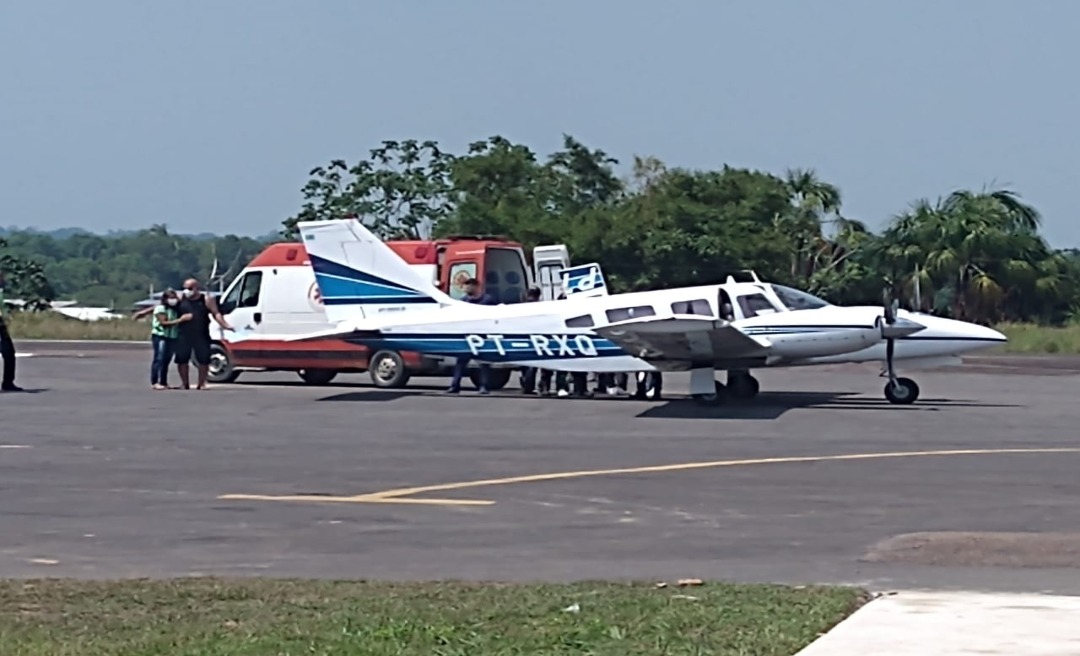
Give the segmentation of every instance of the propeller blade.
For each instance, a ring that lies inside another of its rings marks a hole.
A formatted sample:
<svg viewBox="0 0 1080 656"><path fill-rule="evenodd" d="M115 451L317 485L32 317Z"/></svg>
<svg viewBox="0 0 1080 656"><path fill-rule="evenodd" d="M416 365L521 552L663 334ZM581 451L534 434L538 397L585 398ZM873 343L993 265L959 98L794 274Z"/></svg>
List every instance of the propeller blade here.
<svg viewBox="0 0 1080 656"><path fill-rule="evenodd" d="M885 322L890 325L895 323L897 316L898 300L893 300L893 302L885 305L884 314Z"/></svg>

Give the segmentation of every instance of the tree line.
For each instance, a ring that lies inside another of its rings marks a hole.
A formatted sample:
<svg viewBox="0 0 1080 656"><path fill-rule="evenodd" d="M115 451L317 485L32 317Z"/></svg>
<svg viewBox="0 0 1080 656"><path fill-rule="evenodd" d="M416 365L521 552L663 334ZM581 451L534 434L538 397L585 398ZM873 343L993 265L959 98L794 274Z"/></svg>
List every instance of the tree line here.
<svg viewBox="0 0 1080 656"><path fill-rule="evenodd" d="M712 171L670 167L654 157L635 157L630 175L616 175L617 160L564 134L562 149L543 157L525 145L497 136L470 144L464 153L451 154L434 141L386 141L352 164L340 158L311 170L297 213L284 221L280 239L296 239L296 221L357 216L384 238L423 238L462 234L500 235L522 242L527 248L546 243L566 243L575 262L600 261L614 291L630 291L721 282L728 272L752 269L765 279L804 288L839 304L881 304L885 297L900 299L904 306L980 322L1025 321L1053 324L1080 319L1080 252L1051 248L1040 234L1041 214L1008 189L956 190L936 200L920 199L898 213L879 234L868 230L864 222L845 213L839 187L802 168L776 173L726 166ZM214 272L224 285L270 240L228 236L211 239L177 236L160 224L134 234L102 236L76 233L61 239L29 231L7 233L0 264L8 273L8 297L76 298L80 303L121 307L194 274L206 282Z"/></svg>
<svg viewBox="0 0 1080 656"><path fill-rule="evenodd" d="M53 300L73 299L84 305L111 307L124 311L153 292L169 287L177 288L186 277L196 276L206 285L226 284L264 247L266 240L230 235L221 237L171 235L165 225L155 225L147 229L125 234L105 236L78 232L63 237L34 231L10 231L0 239L0 266L7 273L8 285L5 291L8 298L23 298L39 304Z"/></svg>
<svg viewBox="0 0 1080 656"><path fill-rule="evenodd" d="M670 167L654 157L635 157L631 174L621 179L614 170L618 160L565 134L562 149L543 158L527 146L498 136L471 144L462 155L445 151L434 141L387 141L354 164L338 158L311 170L300 212L284 221L283 237L296 238L296 221L357 216L384 238L421 238L459 234L498 234L521 242L529 248L542 243L566 243L575 262L600 261L615 291L633 291L722 281L728 272L753 268L761 278L806 289L839 304L881 304L885 298L896 298L909 308L980 322L1031 321L1050 324L1080 320L1080 252L1051 248L1040 234L1041 214L1009 189L955 190L938 200L918 199L895 216L880 234L867 229L865 222L844 212L840 187L819 178L813 170L791 169L780 174L727 166L713 171Z"/></svg>

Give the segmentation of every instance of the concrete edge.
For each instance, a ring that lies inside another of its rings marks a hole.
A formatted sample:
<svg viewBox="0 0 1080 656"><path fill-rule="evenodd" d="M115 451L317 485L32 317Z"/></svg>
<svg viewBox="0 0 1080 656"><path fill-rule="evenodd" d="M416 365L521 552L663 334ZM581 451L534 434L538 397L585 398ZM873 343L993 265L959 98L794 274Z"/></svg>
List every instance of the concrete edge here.
<svg viewBox="0 0 1080 656"><path fill-rule="evenodd" d="M870 597L851 613L823 633L819 634L816 638L792 656L816 656L821 653L822 645L818 644L825 640L827 636L838 630L849 623L856 621L854 618L871 606L877 600L887 596L896 595L896 591L882 592L874 592L867 590L866 594ZM858 585L852 586L858 588Z"/></svg>

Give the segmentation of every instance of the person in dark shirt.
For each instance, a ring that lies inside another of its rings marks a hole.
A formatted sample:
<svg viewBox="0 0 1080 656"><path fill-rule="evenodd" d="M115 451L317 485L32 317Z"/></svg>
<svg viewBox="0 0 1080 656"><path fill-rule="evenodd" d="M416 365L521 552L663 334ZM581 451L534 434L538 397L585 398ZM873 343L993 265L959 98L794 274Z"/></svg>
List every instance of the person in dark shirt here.
<svg viewBox="0 0 1080 656"><path fill-rule="evenodd" d="M495 299L490 295L481 292L478 281L474 278L470 278L463 284L466 295L462 300L466 302L481 305L497 305ZM446 393L455 394L460 392L461 381L472 358L472 355L462 355L457 358L454 369L451 383ZM480 381L479 393L485 395L489 393L488 389L490 370L490 364L480 363L478 368Z"/></svg>
<svg viewBox="0 0 1080 656"><path fill-rule="evenodd" d="M183 389L190 389L190 379L189 362L194 357L198 370L198 390L206 389L212 339L210 333L210 321L211 317L226 330L233 330L221 313L215 299L201 291L197 280L190 278L184 282L182 296L177 308L177 313L182 316L189 315L190 319L179 324L179 333L175 345L175 360Z"/></svg>
<svg viewBox="0 0 1080 656"><path fill-rule="evenodd" d="M552 373L550 370L542 370L536 367L523 367L521 374L521 382L522 394L531 395L536 394L537 375L540 374L540 390L543 395L547 396L550 392ZM530 287L525 294L524 302L539 302L541 298L541 290L536 287Z"/></svg>
<svg viewBox="0 0 1080 656"><path fill-rule="evenodd" d="M9 392L16 392L24 390L15 384L16 364L16 351L13 340L10 335L4 319L7 312L4 295L4 275L0 271L0 355L3 361L3 368L2 381L0 381L0 391Z"/></svg>

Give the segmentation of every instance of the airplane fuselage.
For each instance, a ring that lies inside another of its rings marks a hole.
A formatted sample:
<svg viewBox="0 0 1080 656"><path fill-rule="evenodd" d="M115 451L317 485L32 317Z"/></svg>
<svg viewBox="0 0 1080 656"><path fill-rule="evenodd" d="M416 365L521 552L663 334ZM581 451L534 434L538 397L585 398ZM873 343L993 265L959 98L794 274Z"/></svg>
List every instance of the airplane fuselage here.
<svg viewBox="0 0 1080 656"><path fill-rule="evenodd" d="M363 329L378 330L378 336L362 331L346 339L375 348L385 348L448 357L464 356L499 366L528 366L567 371L616 372L687 370L692 362L652 362L595 333L590 327L628 319L655 318L659 330L670 332L681 321L722 320L726 306L728 323L768 347L768 355L713 361L714 369L739 369L878 361L885 359L885 345L879 323L883 308L875 306L844 307L829 305L803 292L802 301L821 306L798 310L786 305L771 285L731 282L724 284L586 298L497 306L468 305L386 314L377 321L364 321ZM919 360L953 356L1004 341L998 332L972 324L932 316L901 311L899 317L915 320L926 328L895 340L895 360ZM637 324L635 331L648 333L648 325Z"/></svg>

